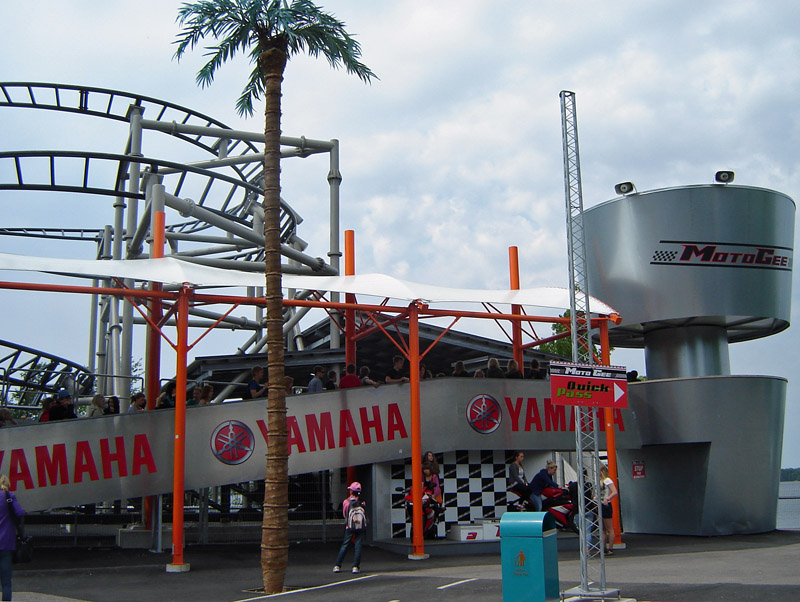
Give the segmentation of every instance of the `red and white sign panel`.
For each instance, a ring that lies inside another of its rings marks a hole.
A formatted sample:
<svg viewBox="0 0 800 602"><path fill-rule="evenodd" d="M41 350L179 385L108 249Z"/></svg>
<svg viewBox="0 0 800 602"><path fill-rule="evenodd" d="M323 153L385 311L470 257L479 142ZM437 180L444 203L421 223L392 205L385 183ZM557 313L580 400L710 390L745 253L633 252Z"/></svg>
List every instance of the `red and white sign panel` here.
<svg viewBox="0 0 800 602"><path fill-rule="evenodd" d="M642 479L646 478L645 462L641 460L637 460L632 462L632 479Z"/></svg>
<svg viewBox="0 0 800 602"><path fill-rule="evenodd" d="M552 403L562 405L571 405L601 407L605 407L618 409L627 408L627 373L625 367L582 364L550 363L551 396Z"/></svg>

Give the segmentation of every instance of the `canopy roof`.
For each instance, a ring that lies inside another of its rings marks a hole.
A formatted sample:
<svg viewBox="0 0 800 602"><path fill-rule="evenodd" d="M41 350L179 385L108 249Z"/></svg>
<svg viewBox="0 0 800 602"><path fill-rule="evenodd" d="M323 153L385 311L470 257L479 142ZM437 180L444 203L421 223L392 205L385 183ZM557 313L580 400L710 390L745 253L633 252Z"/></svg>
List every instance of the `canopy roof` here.
<svg viewBox="0 0 800 602"><path fill-rule="evenodd" d="M308 276L286 275L282 277L283 288L340 292L411 301L417 300L428 303L457 302L507 304L564 309L570 308L569 289L556 287L543 287L515 290L486 290L453 288L416 283L381 274L365 274L352 276ZM0 270L20 270L98 278L114 277L142 281L153 281L168 284L190 284L195 286L250 287L265 286L263 273L222 269L184 261L173 257L135 260L88 260L36 257L0 253ZM592 312L606 315L618 312L598 299L591 297L590 308Z"/></svg>

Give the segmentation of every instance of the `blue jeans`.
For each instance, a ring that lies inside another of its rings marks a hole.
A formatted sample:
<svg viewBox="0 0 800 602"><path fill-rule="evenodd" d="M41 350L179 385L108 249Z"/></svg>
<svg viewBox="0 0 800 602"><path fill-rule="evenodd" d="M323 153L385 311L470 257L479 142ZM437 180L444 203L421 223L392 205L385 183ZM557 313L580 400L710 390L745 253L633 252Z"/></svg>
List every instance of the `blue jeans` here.
<svg viewBox="0 0 800 602"><path fill-rule="evenodd" d="M2 601L8 601L12 600L12 571L13 569L12 560L14 552L9 550L2 550L0 553L0 580L2 583Z"/></svg>
<svg viewBox="0 0 800 602"><path fill-rule="evenodd" d="M537 495L533 494L530 497L531 503L532 501L534 507L534 511L539 512L543 511L542 510L542 500L541 495Z"/></svg>
<svg viewBox="0 0 800 602"><path fill-rule="evenodd" d="M354 542L354 556L353 567L360 567L362 546L363 530L357 531L345 528L345 532L343 542L340 548L336 562L336 566L341 566L352 539Z"/></svg>

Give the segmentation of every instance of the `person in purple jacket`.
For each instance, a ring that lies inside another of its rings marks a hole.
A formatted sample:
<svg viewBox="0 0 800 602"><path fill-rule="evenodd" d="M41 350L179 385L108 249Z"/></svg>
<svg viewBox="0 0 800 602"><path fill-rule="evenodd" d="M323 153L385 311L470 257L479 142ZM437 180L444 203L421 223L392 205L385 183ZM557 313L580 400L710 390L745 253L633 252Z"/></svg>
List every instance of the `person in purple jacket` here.
<svg viewBox="0 0 800 602"><path fill-rule="evenodd" d="M0 581L2 585L2 601L8 601L12 599L12 566L13 555L16 548L16 522L15 517L21 517L26 513L18 502L15 495L9 491L10 487L10 482L7 475L3 474L0 477L0 486L5 502L0 499Z"/></svg>

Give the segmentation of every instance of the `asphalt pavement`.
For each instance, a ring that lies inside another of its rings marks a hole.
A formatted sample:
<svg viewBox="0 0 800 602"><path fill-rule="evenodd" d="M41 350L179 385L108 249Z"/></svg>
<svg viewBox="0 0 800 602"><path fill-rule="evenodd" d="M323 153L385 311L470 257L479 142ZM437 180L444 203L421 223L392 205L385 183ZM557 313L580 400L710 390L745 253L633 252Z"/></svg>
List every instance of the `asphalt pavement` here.
<svg viewBox="0 0 800 602"><path fill-rule="evenodd" d="M260 591L261 573L258 545L187 546L184 559L192 569L184 573L166 573L171 555L119 549L38 549L33 563L14 567L14 601L146 602L152 600L182 602L253 602L280 598L288 602L327 601L406 602L503 601L500 554L440 556L418 561L373 547L365 547L359 575L353 575L346 563L341 574L331 573L338 546L336 542L291 544L284 593L265 597ZM708 538L625 534L625 549L606 559L606 586L619 590L621 597L651 602L800 601L800 531L776 531L768 534ZM558 567L562 591L580 584L580 561L577 551L560 551Z"/></svg>

